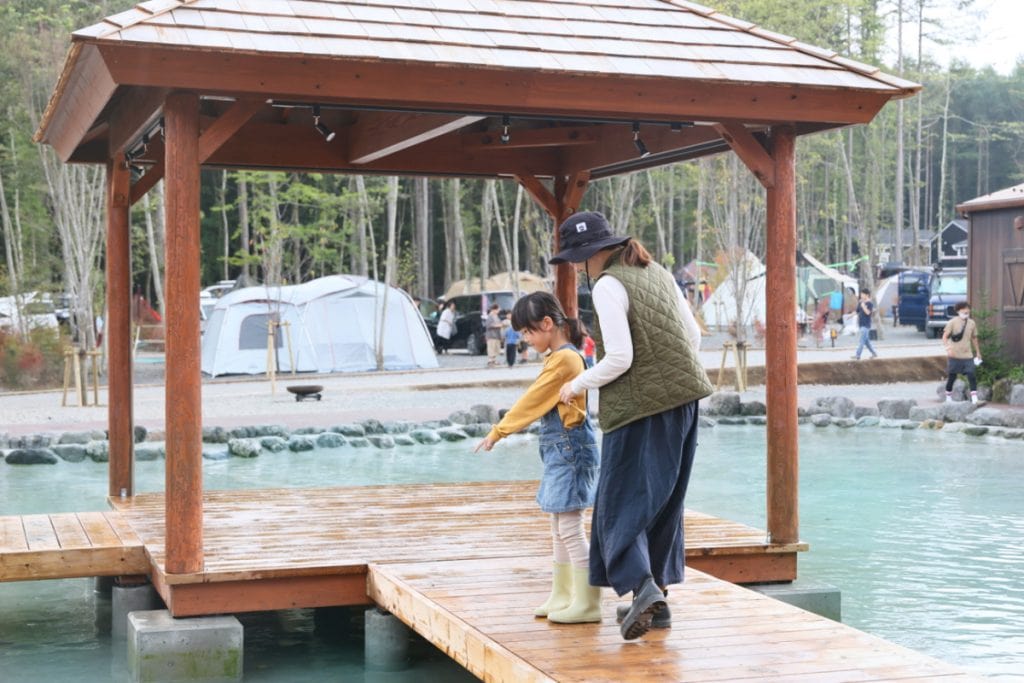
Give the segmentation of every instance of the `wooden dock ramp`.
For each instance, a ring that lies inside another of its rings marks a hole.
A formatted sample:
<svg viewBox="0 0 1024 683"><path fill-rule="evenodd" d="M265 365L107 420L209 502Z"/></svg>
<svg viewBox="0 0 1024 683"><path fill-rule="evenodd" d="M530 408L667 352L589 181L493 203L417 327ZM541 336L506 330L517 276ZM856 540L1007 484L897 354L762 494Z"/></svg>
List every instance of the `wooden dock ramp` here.
<svg viewBox="0 0 1024 683"><path fill-rule="evenodd" d="M860 681L962 681L979 680L948 664L689 568L685 584L670 589L669 601L673 614L673 629L652 632L638 641L624 642L615 621L615 605L626 603L607 588L604 592L603 619L601 624L557 625L532 616L533 609L547 597L551 578L550 558L543 556L392 564L371 564L368 577L368 595L482 680L521 683L557 681L586 683L638 681L803 681L809 683Z"/></svg>
<svg viewBox="0 0 1024 683"><path fill-rule="evenodd" d="M118 512L109 511L0 517L0 581L16 581L148 574L150 566L141 540Z"/></svg>

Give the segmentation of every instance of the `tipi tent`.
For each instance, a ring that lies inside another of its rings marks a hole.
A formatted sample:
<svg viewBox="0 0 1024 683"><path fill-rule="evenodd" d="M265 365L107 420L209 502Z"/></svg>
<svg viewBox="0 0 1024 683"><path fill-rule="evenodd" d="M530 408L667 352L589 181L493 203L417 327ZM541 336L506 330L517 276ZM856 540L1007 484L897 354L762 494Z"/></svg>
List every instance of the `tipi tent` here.
<svg viewBox="0 0 1024 683"><path fill-rule="evenodd" d="M765 285L765 266L749 249L745 255L745 263L739 264L743 269L746 281L741 302L743 320L737 321L737 285L733 272L726 275L703 305L700 312L707 327L717 326L727 326L737 322L744 327L750 327L755 319L764 322L766 318Z"/></svg>
<svg viewBox="0 0 1024 683"><path fill-rule="evenodd" d="M268 356L272 357L279 372L316 372L362 371L377 369L375 339L381 328L381 313L386 299L386 309L383 330L383 369L435 368L438 364L425 323L406 292L363 277L332 275L298 285L274 287L263 286L240 289L226 294L218 300L205 327L202 346L202 372L211 376L230 374L260 374L267 371ZM274 345L268 355L268 328L273 320L279 322L274 328Z"/></svg>

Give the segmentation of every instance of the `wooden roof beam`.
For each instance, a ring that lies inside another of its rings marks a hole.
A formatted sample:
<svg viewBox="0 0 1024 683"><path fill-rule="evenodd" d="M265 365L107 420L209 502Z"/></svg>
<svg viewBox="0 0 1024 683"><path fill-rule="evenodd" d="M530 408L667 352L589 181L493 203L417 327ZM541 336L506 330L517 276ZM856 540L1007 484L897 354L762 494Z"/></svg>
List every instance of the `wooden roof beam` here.
<svg viewBox="0 0 1024 683"><path fill-rule="evenodd" d="M593 145L572 147L562 152L561 172L567 175L580 170L593 170L638 158L638 152L634 143L631 124L605 124L596 128L597 142ZM652 155L682 149L720 139L720 135L712 127L700 125L673 131L666 125L654 125L642 124L640 132L641 138Z"/></svg>
<svg viewBox="0 0 1024 683"><path fill-rule="evenodd" d="M463 128L479 121L485 117L477 115L457 116L444 114L390 113L363 112L348 132L351 164L366 164L386 157Z"/></svg>
<svg viewBox="0 0 1024 683"><path fill-rule="evenodd" d="M460 144L465 149L486 149L496 151L537 147L558 147L595 144L598 139L598 126L583 126L561 127L554 127L531 129L513 129L509 131L509 141L501 142L501 133L493 131L462 134Z"/></svg>
<svg viewBox="0 0 1024 683"><path fill-rule="evenodd" d="M131 185L130 194L130 205L134 205L163 178L165 172L164 159L164 148L163 143L158 141L157 146L150 149L156 161L149 167L145 174Z"/></svg>
<svg viewBox="0 0 1024 683"><path fill-rule="evenodd" d="M117 101L110 118L108 145L108 152L111 158L120 157L148 130L154 126L160 115L169 90L165 88L131 88Z"/></svg>
<svg viewBox="0 0 1024 683"><path fill-rule="evenodd" d="M208 127L202 133L199 140L199 160L200 164L204 163L210 156L235 134L262 108L267 104L265 100L238 99L229 108Z"/></svg>
<svg viewBox="0 0 1024 683"><path fill-rule="evenodd" d="M715 129L767 190L775 186L775 163L769 152L765 148L743 124L735 122L724 122L713 125Z"/></svg>

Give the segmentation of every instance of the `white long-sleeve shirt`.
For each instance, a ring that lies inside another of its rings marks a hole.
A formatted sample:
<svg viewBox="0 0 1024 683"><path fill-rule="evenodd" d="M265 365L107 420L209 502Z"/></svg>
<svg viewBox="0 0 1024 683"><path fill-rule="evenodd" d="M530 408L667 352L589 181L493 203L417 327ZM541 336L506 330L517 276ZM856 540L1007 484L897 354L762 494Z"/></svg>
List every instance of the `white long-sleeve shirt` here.
<svg viewBox="0 0 1024 683"><path fill-rule="evenodd" d="M593 306L598 319L605 355L600 361L573 380L571 389L577 394L589 389L596 389L613 381L627 371L633 362L633 347L628 323L629 297L623 284L613 276L605 274L593 286L592 294ZM687 339L695 351L699 350L701 339L700 330L682 290L677 287L677 301Z"/></svg>

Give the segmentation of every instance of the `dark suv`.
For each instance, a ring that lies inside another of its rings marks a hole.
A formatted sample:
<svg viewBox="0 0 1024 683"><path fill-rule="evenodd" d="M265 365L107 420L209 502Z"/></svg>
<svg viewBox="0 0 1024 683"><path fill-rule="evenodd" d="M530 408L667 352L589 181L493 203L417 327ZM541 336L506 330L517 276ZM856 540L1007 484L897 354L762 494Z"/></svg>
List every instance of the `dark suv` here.
<svg viewBox="0 0 1024 683"><path fill-rule="evenodd" d="M954 306L958 303L967 300L967 275L965 270L944 270L938 273L932 283L931 292L928 307L928 317L926 331L926 336L933 339L941 335L946 323L956 316Z"/></svg>
<svg viewBox="0 0 1024 683"><path fill-rule="evenodd" d="M470 354L479 355L486 352L486 342L484 332L484 324L488 310L492 303L497 303L500 309L511 310L515 300L512 291L492 291L480 293L453 296L445 302L454 301L456 305L455 331L448 344L450 348L466 348ZM440 310L426 321L435 349L440 347L436 331Z"/></svg>

